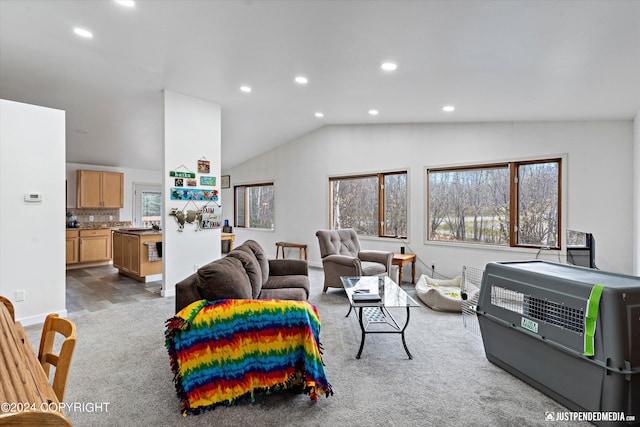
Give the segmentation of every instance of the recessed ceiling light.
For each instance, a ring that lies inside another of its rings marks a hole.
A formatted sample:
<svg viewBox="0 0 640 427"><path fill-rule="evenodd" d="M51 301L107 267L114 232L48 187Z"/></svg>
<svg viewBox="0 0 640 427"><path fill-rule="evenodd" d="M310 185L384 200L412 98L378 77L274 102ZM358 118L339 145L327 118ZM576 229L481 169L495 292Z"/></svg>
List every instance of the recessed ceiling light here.
<svg viewBox="0 0 640 427"><path fill-rule="evenodd" d="M315 115L315 117L321 118L325 116L324 115L322 112L316 112Z"/></svg>
<svg viewBox="0 0 640 427"><path fill-rule="evenodd" d="M453 112L455 109L455 107L451 105L448 105L443 107L443 111L448 112Z"/></svg>
<svg viewBox="0 0 640 427"><path fill-rule="evenodd" d="M93 38L93 34L89 31L85 29L79 28L74 28L74 30L73 30L76 35L86 38Z"/></svg>
<svg viewBox="0 0 640 427"><path fill-rule="evenodd" d="M378 115L379 113L379 111L374 109L370 109L368 113L371 115Z"/></svg>
<svg viewBox="0 0 640 427"><path fill-rule="evenodd" d="M129 7L133 7L135 6L135 2L132 0L115 0L115 2L123 6Z"/></svg>
<svg viewBox="0 0 640 427"><path fill-rule="evenodd" d="M306 84L308 83L308 79L306 77L302 76L298 76L296 77L295 78L295 82L299 84Z"/></svg>
<svg viewBox="0 0 640 427"><path fill-rule="evenodd" d="M393 71L397 69L397 64L389 62L386 62L381 65L381 68L386 71Z"/></svg>
<svg viewBox="0 0 640 427"><path fill-rule="evenodd" d="M241 91L246 93L250 93L252 90L250 86L248 86L244 85L240 87L240 89Z"/></svg>

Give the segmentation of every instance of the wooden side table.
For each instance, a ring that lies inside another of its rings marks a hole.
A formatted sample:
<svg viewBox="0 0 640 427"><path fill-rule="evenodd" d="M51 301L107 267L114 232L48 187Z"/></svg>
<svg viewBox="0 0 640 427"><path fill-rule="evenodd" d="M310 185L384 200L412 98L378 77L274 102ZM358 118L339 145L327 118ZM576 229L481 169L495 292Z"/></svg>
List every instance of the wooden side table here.
<svg viewBox="0 0 640 427"><path fill-rule="evenodd" d="M235 235L232 233L228 233L222 232L221 235L221 240L227 240L230 242L229 249L230 251L234 249Z"/></svg>
<svg viewBox="0 0 640 427"><path fill-rule="evenodd" d="M299 249L299 259L303 259L303 252L304 254L304 260L307 260L307 244L302 244L286 242L276 242L276 259L278 259L279 252L282 250L282 254L283 260L285 257L285 248L295 248Z"/></svg>
<svg viewBox="0 0 640 427"><path fill-rule="evenodd" d="M415 283L415 274L416 254L405 254L394 252L392 263L393 265L397 265L399 268L399 272L398 285L402 285L403 268L407 263L411 262L412 266L412 277L411 284Z"/></svg>

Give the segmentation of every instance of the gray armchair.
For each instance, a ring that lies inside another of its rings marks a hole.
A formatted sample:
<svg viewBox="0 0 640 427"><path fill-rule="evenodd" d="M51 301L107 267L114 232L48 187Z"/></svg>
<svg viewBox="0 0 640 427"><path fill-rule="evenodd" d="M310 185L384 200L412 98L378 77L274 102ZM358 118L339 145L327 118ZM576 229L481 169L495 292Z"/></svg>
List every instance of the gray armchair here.
<svg viewBox="0 0 640 427"><path fill-rule="evenodd" d="M335 287L342 288L340 276L363 276L388 275L390 270L393 256L392 252L372 250L361 250L359 240L354 229L341 229L339 230L320 230L316 233L319 243L325 278L323 292L327 291L328 287Z"/></svg>

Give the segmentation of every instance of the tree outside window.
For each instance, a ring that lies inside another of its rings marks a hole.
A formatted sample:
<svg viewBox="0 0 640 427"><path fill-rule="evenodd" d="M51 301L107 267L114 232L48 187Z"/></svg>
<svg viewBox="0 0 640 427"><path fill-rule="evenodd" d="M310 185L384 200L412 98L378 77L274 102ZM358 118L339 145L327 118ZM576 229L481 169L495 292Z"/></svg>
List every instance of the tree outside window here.
<svg viewBox="0 0 640 427"><path fill-rule="evenodd" d="M261 184L243 185L234 187L235 195L235 226L240 227L275 230L274 217L274 187L273 183L263 183Z"/></svg>
<svg viewBox="0 0 640 427"><path fill-rule="evenodd" d="M394 237L407 237L407 171L397 172L330 178L331 229L353 228L358 235L365 236Z"/></svg>
<svg viewBox="0 0 640 427"><path fill-rule="evenodd" d="M153 225L160 225L161 220L162 200L162 194L159 192L144 192L142 195L142 222L144 227L149 227Z"/></svg>
<svg viewBox="0 0 640 427"><path fill-rule="evenodd" d="M561 159L551 159L522 162L437 169L428 169L427 174L428 208L427 217L427 240L490 244L492 245L560 248L560 181Z"/></svg>

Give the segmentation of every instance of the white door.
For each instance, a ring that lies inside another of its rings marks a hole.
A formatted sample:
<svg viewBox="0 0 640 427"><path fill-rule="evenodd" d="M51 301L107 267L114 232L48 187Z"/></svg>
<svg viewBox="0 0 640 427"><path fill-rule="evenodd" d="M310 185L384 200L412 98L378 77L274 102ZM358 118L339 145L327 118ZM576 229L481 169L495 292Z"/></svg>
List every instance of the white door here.
<svg viewBox="0 0 640 427"><path fill-rule="evenodd" d="M162 185L142 184L134 183L134 209L133 226L137 227L148 228L154 225L160 226L161 222L162 206Z"/></svg>

